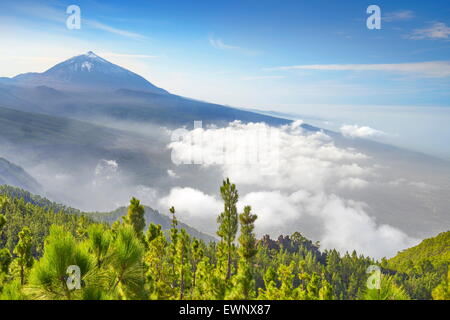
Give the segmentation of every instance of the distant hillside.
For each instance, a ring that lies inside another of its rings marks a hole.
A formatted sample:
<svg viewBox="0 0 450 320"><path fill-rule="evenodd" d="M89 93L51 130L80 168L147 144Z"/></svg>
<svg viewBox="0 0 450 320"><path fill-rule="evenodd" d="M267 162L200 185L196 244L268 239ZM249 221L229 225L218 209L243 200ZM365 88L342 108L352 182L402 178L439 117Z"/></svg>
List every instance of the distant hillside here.
<svg viewBox="0 0 450 320"><path fill-rule="evenodd" d="M8 197L14 199L23 199L25 203L29 203L36 206L42 208L47 211L52 211L56 213L63 212L69 214L81 214L80 210L76 209L57 203L51 201L38 195L33 194L27 191L20 188L15 187L6 185L0 185L0 195Z"/></svg>
<svg viewBox="0 0 450 320"><path fill-rule="evenodd" d="M47 211L52 211L56 213L63 212L66 214L84 215L96 221L103 222L112 223L119 219L127 213L127 207L122 207L110 212L103 213L97 212L89 213L85 213L77 209L66 206L52 201L19 188L3 185L0 188L0 195L6 196L12 199L23 199L25 203L29 203L33 205L41 208ZM170 217L166 216L151 208L146 206L145 209L145 217L147 224L153 223L161 225L163 230L169 230L171 221ZM205 240L207 242L217 240L213 237L203 233L183 223L179 222L179 227L185 229L191 236Z"/></svg>
<svg viewBox="0 0 450 320"><path fill-rule="evenodd" d="M153 223L157 225L161 225L162 230L166 230L170 229L171 225L171 218L145 205L145 219L148 224ZM104 222L112 223L127 214L127 207L121 207L111 212L100 212L86 213L89 217L97 221L106 221ZM204 240L205 242L216 241L214 237L199 231L182 222L178 221L178 228L183 228L192 236Z"/></svg>
<svg viewBox="0 0 450 320"><path fill-rule="evenodd" d="M5 185L5 184L27 189L36 192L40 191L42 187L37 181L22 168L12 163L5 159L0 157L0 185Z"/></svg>
<svg viewBox="0 0 450 320"><path fill-rule="evenodd" d="M43 73L25 73L12 78L0 78L0 105L22 111L44 113L49 115L68 116L84 120L90 120L94 117L136 121L172 127L191 125L194 120L202 120L204 124L212 124L225 125L232 121L239 120L245 122L264 122L274 125L288 124L292 121L269 115L265 115L217 104L200 101L171 94L165 90L154 85L142 77L126 69L111 63L91 52L71 58L58 64Z"/></svg>
<svg viewBox="0 0 450 320"><path fill-rule="evenodd" d="M32 236L31 243L31 250L35 258L39 257L43 254L44 239L48 236L49 232L50 226L54 224L59 225L64 225L67 230L76 235L78 228L82 225L88 225L94 221L81 215L77 214L70 214L70 210L59 211L54 209L62 209L60 205L54 204L47 200L31 195L27 192L16 188L5 186L0 186L0 200L6 195L7 201L0 201L0 214L6 215L6 223L0 233L0 248L6 247L12 253L19 240L18 234L25 226L29 228Z"/></svg>
<svg viewBox="0 0 450 320"><path fill-rule="evenodd" d="M429 260L433 265L438 266L444 264L450 264L450 230L439 234L435 237L423 240L420 244L414 247L410 248L398 253L396 256L388 260L389 266L394 269L401 271L405 271L412 265L417 265L426 260Z"/></svg>
<svg viewBox="0 0 450 320"><path fill-rule="evenodd" d="M72 119L52 116L36 113L18 111L0 106L0 146L12 154L21 155L23 159L28 165L44 164L56 171L78 172L80 174L90 168L94 169L100 159L114 159L121 167L122 171L133 176L135 184L144 184L148 181L154 181L158 177L166 177L170 155L170 150L163 150L164 145L155 139L151 140L135 133L110 128ZM29 190L35 192L37 191L24 185L14 184Z"/></svg>

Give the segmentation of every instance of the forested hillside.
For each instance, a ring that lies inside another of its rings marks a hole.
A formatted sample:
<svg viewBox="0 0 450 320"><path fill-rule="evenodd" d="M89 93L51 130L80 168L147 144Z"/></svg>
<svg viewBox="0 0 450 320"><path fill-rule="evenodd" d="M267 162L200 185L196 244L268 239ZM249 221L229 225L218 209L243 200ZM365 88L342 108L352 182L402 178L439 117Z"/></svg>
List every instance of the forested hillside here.
<svg viewBox="0 0 450 320"><path fill-rule="evenodd" d="M56 203L37 195L32 194L29 192L22 189L5 185L0 185L0 194L15 199L23 199L25 203L29 203L42 208L46 211L52 211L57 213L62 212L69 214L74 214L86 216L96 222L112 224L127 213L127 207L122 207L110 212L81 212L80 210ZM144 217L147 225L153 223L157 225L161 225L163 231L168 231L171 227L171 220L169 216L162 214L155 210L147 206L143 206L145 210ZM179 222L178 228L183 228L192 236L203 240L207 242L217 240L212 236L208 235L197 230L184 223Z"/></svg>
<svg viewBox="0 0 450 320"><path fill-rule="evenodd" d="M420 264L428 261L436 267L447 264L450 260L450 231L448 231L440 234L435 237L423 240L420 244L416 246L403 251L393 258L389 260L389 265L398 270L406 272L411 266Z"/></svg>
<svg viewBox="0 0 450 320"><path fill-rule="evenodd" d="M402 300L411 299L449 299L448 260L448 232L401 253L395 258L378 262L355 252L342 254L334 250L320 250L320 245L302 236L299 232L273 240L268 235L257 241L254 230L258 215L248 206L238 213L236 206L239 196L236 186L226 179L220 189L224 206L217 218L217 230L218 242L207 242L189 235L184 228L179 228L175 207L170 208L171 226L166 235L161 226L153 223L146 226L145 208L138 199L132 198L129 206L124 214L111 225L96 222L75 209L71 209L19 190L6 187L1 188L0 204L0 299L8 299L197 299L299 299L303 300L362 299ZM377 286L371 286L367 279L375 277ZM78 268L81 278L74 277L73 268ZM380 273L369 271L377 265L381 266ZM410 268L404 269L404 260L409 261Z"/></svg>
<svg viewBox="0 0 450 320"><path fill-rule="evenodd" d="M441 298L439 299L450 299L450 293L449 289L450 279L450 273L448 269L450 262L450 230L432 238L426 239L416 246L403 251L383 264L388 269L395 270L397 273L396 278L404 282L405 290L419 299Z"/></svg>
<svg viewBox="0 0 450 320"><path fill-rule="evenodd" d="M161 226L161 230L167 232L171 227L171 218L167 215L162 214L156 210L153 209L147 206L144 206L144 217L147 225L151 223ZM123 216L127 213L127 207L121 207L111 212L100 212L84 213L89 217L96 221L102 222L106 222L112 224ZM212 241L217 241L214 237L199 231L182 222L179 222L178 227L179 228L185 229L190 236L203 240L207 242Z"/></svg>

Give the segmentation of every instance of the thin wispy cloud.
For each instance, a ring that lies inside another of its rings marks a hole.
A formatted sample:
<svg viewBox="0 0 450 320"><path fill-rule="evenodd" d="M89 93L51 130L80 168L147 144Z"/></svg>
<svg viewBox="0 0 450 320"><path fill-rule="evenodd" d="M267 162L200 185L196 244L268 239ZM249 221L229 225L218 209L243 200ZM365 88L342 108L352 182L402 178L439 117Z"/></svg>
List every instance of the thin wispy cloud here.
<svg viewBox="0 0 450 320"><path fill-rule="evenodd" d="M436 22L431 24L428 28L416 29L409 35L405 37L413 40L448 40L450 35L450 28L444 23L440 22Z"/></svg>
<svg viewBox="0 0 450 320"><path fill-rule="evenodd" d="M345 137L356 138L374 138L384 136L387 134L383 132L367 126L349 125L344 125L340 127L340 131Z"/></svg>
<svg viewBox="0 0 450 320"><path fill-rule="evenodd" d="M160 57L156 55L138 54L126 54L110 52L103 52L105 53L100 53L101 56L108 57L114 57L127 58L146 59L152 59Z"/></svg>
<svg viewBox="0 0 450 320"><path fill-rule="evenodd" d="M24 6L14 4L9 6L9 9L27 16L59 24L65 28L68 15L66 12L66 7L60 6L55 6L44 4L29 3L28 5ZM134 32L117 28L95 20L89 19L84 16L84 11L82 7L81 12L81 29L85 25L91 28L104 31L129 38L138 39L146 39L144 35Z"/></svg>
<svg viewBox="0 0 450 320"><path fill-rule="evenodd" d="M388 22L406 21L415 18L415 15L413 11L409 10L399 10L401 11L390 12L386 13L382 18L383 21Z"/></svg>
<svg viewBox="0 0 450 320"><path fill-rule="evenodd" d="M428 62L409 63L389 64L333 64L311 65L300 65L286 66L271 68L266 68L265 70L279 71L286 70L306 70L329 71L347 71L360 72L375 71L411 75L428 78L444 78L450 76L450 61L432 61Z"/></svg>
<svg viewBox="0 0 450 320"><path fill-rule="evenodd" d="M223 50L234 51L250 55L256 55L260 53L260 51L252 50L235 45L232 45L224 42L223 39L210 37L209 40L210 45L216 49Z"/></svg>
<svg viewBox="0 0 450 320"><path fill-rule="evenodd" d="M226 44L220 39L209 38L210 45L217 49L226 50L243 50L240 47L227 44Z"/></svg>
<svg viewBox="0 0 450 320"><path fill-rule="evenodd" d="M273 75L271 76L250 76L242 77L241 80L247 81L260 80L277 79L281 79L285 78L285 76L279 75Z"/></svg>
<svg viewBox="0 0 450 320"><path fill-rule="evenodd" d="M100 30L108 32L122 36L135 39L143 39L147 38L143 35L133 32L116 28L97 21L84 19L83 21L89 25L91 27Z"/></svg>

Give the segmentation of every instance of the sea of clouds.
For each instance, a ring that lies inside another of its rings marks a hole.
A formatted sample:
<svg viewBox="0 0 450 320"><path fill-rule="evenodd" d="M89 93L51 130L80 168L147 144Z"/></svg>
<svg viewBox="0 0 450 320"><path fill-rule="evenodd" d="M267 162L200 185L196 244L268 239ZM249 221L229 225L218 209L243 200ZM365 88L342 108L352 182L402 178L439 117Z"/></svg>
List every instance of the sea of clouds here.
<svg viewBox="0 0 450 320"><path fill-rule="evenodd" d="M241 211L245 205L251 205L253 212L257 214L256 231L258 235L268 234L274 237L283 234L299 231L320 241L322 249L336 249L342 252L355 250L360 253L378 258L395 255L398 251L416 244L418 240L410 237L402 231L389 225L377 223L376 219L368 214L368 204L343 198L338 195L340 189L352 190L366 188L377 175L376 166L367 156L355 150L336 147L331 137L321 131L313 132L307 131L301 127L301 121L297 121L288 126L274 128L262 123L250 123L246 124L236 121L225 128L207 127L187 131L182 139L178 137L168 145L172 152L172 156L180 167L193 164L207 170L212 167L220 168L223 177L229 177L237 186L249 191L241 192L238 207ZM173 205L189 224L214 235L217 226L215 217L223 208L222 201L216 193L208 194L194 187L173 187L169 193L158 200L158 207L163 208ZM170 175L175 176L177 170L172 170Z"/></svg>

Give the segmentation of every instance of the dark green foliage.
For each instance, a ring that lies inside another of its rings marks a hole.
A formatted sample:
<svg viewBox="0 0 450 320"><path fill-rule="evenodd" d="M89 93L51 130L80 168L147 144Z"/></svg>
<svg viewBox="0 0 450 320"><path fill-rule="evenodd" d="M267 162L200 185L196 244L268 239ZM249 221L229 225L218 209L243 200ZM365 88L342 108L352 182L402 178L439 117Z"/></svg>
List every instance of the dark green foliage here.
<svg viewBox="0 0 450 320"><path fill-rule="evenodd" d="M420 244L416 246L403 251L399 253L393 258L385 262L384 268L392 273L395 273L395 279L398 283L402 283L408 295L414 299L432 299L432 290L446 279L450 264L450 231L439 234L432 238L423 240Z"/></svg>
<svg viewBox="0 0 450 320"><path fill-rule="evenodd" d="M44 241L48 234L51 225L63 225L75 236L77 228L83 216L78 214L69 214L62 210L64 208L57 206L61 211L52 211L57 208L52 206L44 200L40 203L46 203L50 206L41 207L25 200L21 198L7 198L0 207L0 214L4 215L7 221L0 233L0 247L6 247L12 253L19 240L19 234L25 226L29 228L31 236L31 252L34 257L39 257L42 253ZM92 223L92 220L87 219L88 223Z"/></svg>
<svg viewBox="0 0 450 320"><path fill-rule="evenodd" d="M267 236L258 241L253 230L257 217L247 205L239 216L236 207L238 196L237 188L227 178L221 188L224 210L218 217L218 233L222 241L205 243L202 239L191 237L184 228L180 228L174 208L170 208L171 218L168 234L164 234L162 226L150 223L145 233L145 209L136 198L132 198L126 218L119 219L111 226L94 222L74 209L70 214L64 212L64 207L15 189L8 189L8 196L0 196L0 299L85 299L89 300L118 299L297 299L305 300L358 299L394 300L407 299L449 299L450 274L448 270L448 233L444 233L402 253L390 260L375 261L354 252L341 254L335 250L321 251L318 243L314 243L297 232L289 236L281 236L274 240ZM367 289L368 266L381 266L380 289ZM80 267L80 287L70 289L68 269L74 266ZM21 194L27 199L16 197Z"/></svg>
<svg viewBox="0 0 450 320"><path fill-rule="evenodd" d="M12 260L12 256L10 252L7 248L4 248L0 249L0 273L8 273L10 264L11 264Z"/></svg>
<svg viewBox="0 0 450 320"><path fill-rule="evenodd" d="M217 221L219 225L218 229L217 234L221 239L225 247L227 258L226 266L227 264L226 278L228 281L231 277L232 267L232 258L234 247L233 243L235 239L238 228L238 215L236 206L238 199L238 192L235 185L230 183L230 181L227 177L220 189L221 195L224 202L224 211L218 216Z"/></svg>
<svg viewBox="0 0 450 320"><path fill-rule="evenodd" d="M31 193L22 189L5 185L0 185L0 195L7 196L8 198L19 199L23 199L24 203L29 203L42 208L47 211L52 211L57 213L60 212L64 212L68 214L81 214L80 210L68 207L64 205L53 202L47 199Z"/></svg>
<svg viewBox="0 0 450 320"><path fill-rule="evenodd" d="M162 230L167 232L171 227L171 217L165 214L163 214L147 206L144 206L145 212L145 219L148 226L151 222L156 225L160 225ZM111 224L118 220L123 216L127 214L128 208L124 207L121 207L111 212L97 212L85 213L85 215L96 221L101 222L105 222ZM213 241L217 240L215 238L199 231L180 221L178 221L178 228L183 228L193 237L201 239L207 242Z"/></svg>
<svg viewBox="0 0 450 320"><path fill-rule="evenodd" d="M417 271L424 273L425 272L430 271L434 268L438 268L442 266L448 266L450 263L450 230L439 234L438 236L428 239L423 240L420 244L416 246L403 251L399 253L393 258L388 261L389 266L397 270L404 272L409 272L414 267L416 267Z"/></svg>
<svg viewBox="0 0 450 320"><path fill-rule="evenodd" d="M20 233L19 231L19 240L15 248L13 253L17 256L16 260L19 268L20 268L20 282L22 286L25 282L25 270L30 268L33 264L33 258L31 248L32 250L32 241L31 232L28 227L24 227Z"/></svg>
<svg viewBox="0 0 450 320"><path fill-rule="evenodd" d="M128 208L127 214L128 215L124 217L124 222L128 224L133 227L134 230L139 237L143 238L143 232L146 224L144 216L145 210L143 205L141 205L139 200L133 197L130 201L130 204Z"/></svg>

